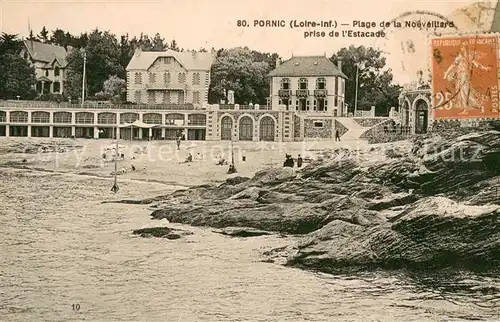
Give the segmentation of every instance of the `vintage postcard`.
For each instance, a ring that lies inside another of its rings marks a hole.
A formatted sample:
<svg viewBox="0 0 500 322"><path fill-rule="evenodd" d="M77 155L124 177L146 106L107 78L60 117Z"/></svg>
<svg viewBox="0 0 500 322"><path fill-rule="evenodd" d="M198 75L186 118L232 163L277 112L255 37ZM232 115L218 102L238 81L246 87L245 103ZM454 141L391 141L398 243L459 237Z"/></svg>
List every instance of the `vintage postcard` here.
<svg viewBox="0 0 500 322"><path fill-rule="evenodd" d="M379 321L500 321L500 2L399 0L309 1L119 0L0 0L0 321Z"/></svg>

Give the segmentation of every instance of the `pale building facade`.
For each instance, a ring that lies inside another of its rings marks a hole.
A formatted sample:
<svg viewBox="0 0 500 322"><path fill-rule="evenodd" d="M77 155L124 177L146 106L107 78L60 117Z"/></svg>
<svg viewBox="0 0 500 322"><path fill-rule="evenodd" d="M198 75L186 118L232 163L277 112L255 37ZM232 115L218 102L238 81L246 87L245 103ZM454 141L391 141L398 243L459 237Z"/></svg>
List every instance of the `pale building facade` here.
<svg viewBox="0 0 500 322"><path fill-rule="evenodd" d="M127 67L127 101L139 104L192 104L195 108L200 109L203 105L208 103L208 92L210 81L210 69L215 57L215 52L197 52L193 51L183 52L168 51L154 52L146 52L137 50L129 63Z"/></svg>
<svg viewBox="0 0 500 322"><path fill-rule="evenodd" d="M68 63L66 59L68 54L65 48L60 46L29 40L24 40L22 50L20 51L20 55L35 67L36 82L36 89L38 94L62 94L63 92L65 77L65 73Z"/></svg>
<svg viewBox="0 0 500 322"><path fill-rule="evenodd" d="M333 116L343 116L345 108L345 85L346 75L341 72L341 60L336 67L326 56L305 56L303 57L294 57L282 63L277 61L277 68L269 73L271 88L270 87L271 99L271 104L274 108L280 105L285 105L287 110L299 112L327 114Z"/></svg>

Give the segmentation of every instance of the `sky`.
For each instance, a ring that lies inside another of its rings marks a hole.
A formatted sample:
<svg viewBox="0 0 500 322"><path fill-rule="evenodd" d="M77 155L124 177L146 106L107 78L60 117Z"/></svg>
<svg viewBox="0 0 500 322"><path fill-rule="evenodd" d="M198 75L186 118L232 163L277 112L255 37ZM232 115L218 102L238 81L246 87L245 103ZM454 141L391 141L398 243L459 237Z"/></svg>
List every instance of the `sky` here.
<svg viewBox="0 0 500 322"><path fill-rule="evenodd" d="M94 29L108 30L117 35L126 34L137 37L141 32L152 36L158 32L168 40L175 39L180 47L191 49L208 48L228 48L242 46L265 52L276 52L286 59L294 55L330 55L339 49L352 44L356 45L379 46L381 41L370 38L304 38L304 31L313 30L328 32L334 28L289 28L290 20L304 21L335 20L338 25L336 30L351 29L339 25L345 23L352 25L355 20L378 23L390 20L404 12L418 10L426 10L447 15L458 8L471 3L471 1L457 0L448 2L436 0L425 1L361 0L338 1L326 0L322 1L312 0L226 0L222 1L202 0L190 0L186 1L172 0L140 1L120 0L97 1L85 0L72 1L68 0L35 1L25 0L0 0L0 31L27 36L29 32L28 25L37 35L44 25L50 31L58 28L77 34ZM253 27L254 20L285 20L288 27ZM237 27L237 20L246 20L250 27Z"/></svg>

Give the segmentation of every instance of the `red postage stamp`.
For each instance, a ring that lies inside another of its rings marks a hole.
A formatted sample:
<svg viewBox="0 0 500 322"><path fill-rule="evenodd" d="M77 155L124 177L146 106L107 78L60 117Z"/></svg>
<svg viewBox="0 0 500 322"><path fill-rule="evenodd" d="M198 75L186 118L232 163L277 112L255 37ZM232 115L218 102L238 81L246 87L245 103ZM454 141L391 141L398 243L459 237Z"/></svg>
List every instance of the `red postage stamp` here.
<svg viewBox="0 0 500 322"><path fill-rule="evenodd" d="M432 71L432 88L434 112L435 119L496 118L500 117L499 110L499 95L498 91L499 83L498 71L499 63L499 35L468 35L470 36L440 37L431 39Z"/></svg>

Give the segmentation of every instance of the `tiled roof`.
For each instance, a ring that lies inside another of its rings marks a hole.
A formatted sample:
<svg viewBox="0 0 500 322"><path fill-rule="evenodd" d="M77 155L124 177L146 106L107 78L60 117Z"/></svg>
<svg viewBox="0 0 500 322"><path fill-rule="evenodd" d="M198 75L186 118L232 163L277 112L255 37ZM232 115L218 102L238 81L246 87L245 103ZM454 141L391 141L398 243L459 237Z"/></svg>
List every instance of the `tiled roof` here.
<svg viewBox="0 0 500 322"><path fill-rule="evenodd" d="M347 79L347 76L340 71L326 56L298 56L281 63L277 68L270 72L268 76L272 77L277 76L283 77L286 76L296 77L305 76L339 76Z"/></svg>
<svg viewBox="0 0 500 322"><path fill-rule="evenodd" d="M35 61L39 61L47 63L52 63L55 58L62 67L66 67L67 63L66 59L67 53L64 47L59 46L51 44L47 44L35 41L28 40L24 40L23 42L31 56Z"/></svg>
<svg viewBox="0 0 500 322"><path fill-rule="evenodd" d="M209 52L196 52L194 55L192 51L183 52L179 52L169 50L165 51L157 51L153 52L145 51L136 51L125 70L146 70L150 68L157 58L162 57L174 57L182 66L188 70L210 70L212 64L214 60L213 54Z"/></svg>

